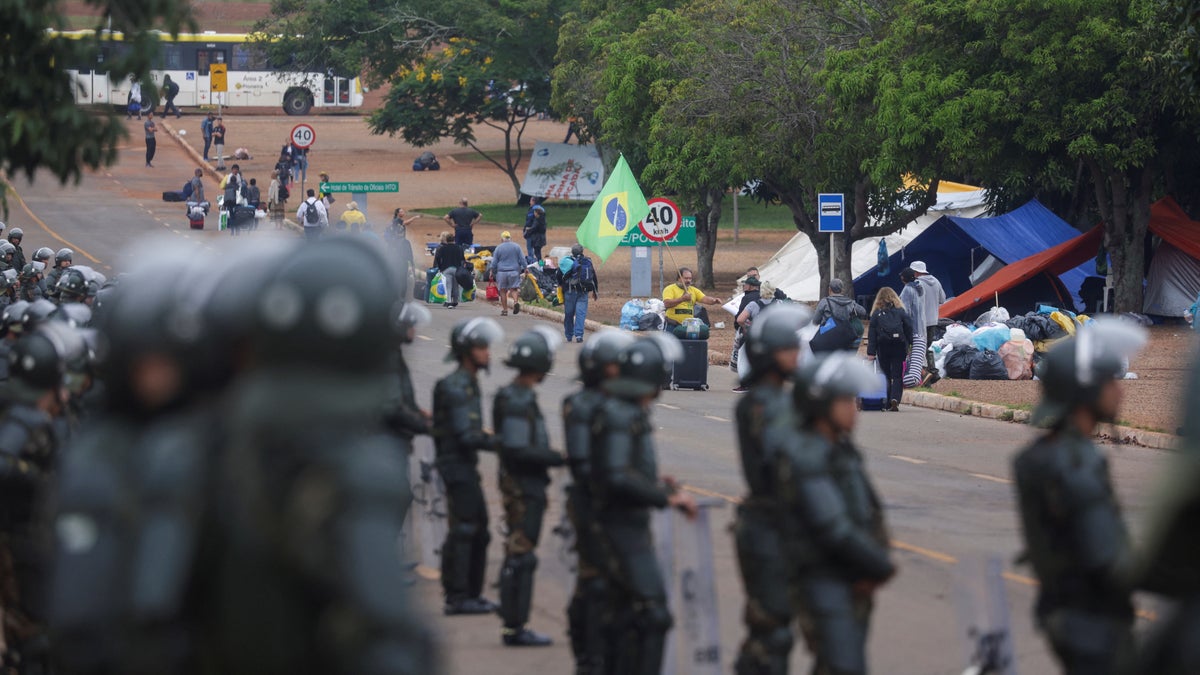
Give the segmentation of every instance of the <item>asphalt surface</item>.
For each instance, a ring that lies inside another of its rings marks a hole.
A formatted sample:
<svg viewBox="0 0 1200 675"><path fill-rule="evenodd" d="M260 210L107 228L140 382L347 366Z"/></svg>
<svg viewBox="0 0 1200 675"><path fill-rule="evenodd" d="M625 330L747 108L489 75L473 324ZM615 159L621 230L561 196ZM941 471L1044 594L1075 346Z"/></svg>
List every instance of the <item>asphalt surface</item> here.
<svg viewBox="0 0 1200 675"><path fill-rule="evenodd" d="M968 652L958 611L959 562L983 556L1000 556L1005 562L1005 577L1019 673L1032 674L1057 672L1030 619L1035 589L1026 569L1011 566L1020 546L1008 465L1014 452L1033 436L1029 427L907 407L900 413L864 413L857 436L885 505L901 573L878 594L869 648L873 672L902 675L937 675L963 672ZM87 261L109 274L119 272L128 253L154 234L208 248L224 233L215 232L215 214L204 231L189 230L182 205L159 201L161 191L179 189L196 167L175 142L161 133L154 168L145 168L141 135L137 132L122 149L120 165L86 176L79 186L60 186L52 179L12 180L20 199L11 198L8 226L24 228L26 256L39 246L74 248L77 262ZM709 392L664 392L654 411L661 470L688 484L698 495L728 506L714 511L714 556L719 607L722 661L728 671L744 633L741 623L742 595L729 528L734 512L732 501L744 492L735 448L733 375L723 368L712 367ZM543 534L532 627L556 638L554 647L519 651L500 646L500 620L495 617L442 617L440 611L440 586L424 566L415 592L441 635L450 674L571 672L565 615L571 584L564 566L561 541L549 532L561 517L562 475L551 488L551 504ZM1136 538L1168 454L1137 447L1108 447L1114 478ZM479 301L451 310L430 306L435 319L409 352L419 396L427 406L434 382L451 369L443 360L446 334L456 321L479 315L498 316L498 311ZM561 443L560 400L576 386L573 380L578 345L564 345L540 394L553 442ZM493 599L502 555L501 514L494 457L486 456L482 467L493 522L487 592ZM487 396L513 376L500 362L506 347L495 348L492 373L481 380ZM501 319L509 340L540 321L523 315ZM793 654L793 672L806 672L811 662L799 638ZM423 525L419 523L410 543L417 550ZM287 236L263 229L250 237ZM206 179L209 198L215 201L216 185ZM1153 605L1143 598L1140 604L1152 618Z"/></svg>

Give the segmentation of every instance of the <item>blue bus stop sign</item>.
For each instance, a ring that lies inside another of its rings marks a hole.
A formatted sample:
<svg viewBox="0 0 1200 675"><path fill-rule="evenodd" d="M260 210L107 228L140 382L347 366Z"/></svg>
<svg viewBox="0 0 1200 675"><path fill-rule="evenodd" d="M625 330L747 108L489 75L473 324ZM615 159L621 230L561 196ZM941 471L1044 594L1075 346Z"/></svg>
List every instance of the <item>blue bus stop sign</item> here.
<svg viewBox="0 0 1200 675"><path fill-rule="evenodd" d="M822 233L841 233L845 231L844 207L844 194L823 193L818 195L818 231Z"/></svg>

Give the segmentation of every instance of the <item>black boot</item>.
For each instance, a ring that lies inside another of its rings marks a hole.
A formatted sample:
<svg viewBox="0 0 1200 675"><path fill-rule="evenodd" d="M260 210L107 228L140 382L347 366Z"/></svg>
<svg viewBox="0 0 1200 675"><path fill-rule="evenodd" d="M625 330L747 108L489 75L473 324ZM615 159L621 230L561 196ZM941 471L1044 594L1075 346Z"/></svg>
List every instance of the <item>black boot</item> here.
<svg viewBox="0 0 1200 675"><path fill-rule="evenodd" d="M502 634L502 641L505 646L518 647L536 647L549 646L553 644L552 640L547 636L540 634L525 627L519 628L505 628Z"/></svg>

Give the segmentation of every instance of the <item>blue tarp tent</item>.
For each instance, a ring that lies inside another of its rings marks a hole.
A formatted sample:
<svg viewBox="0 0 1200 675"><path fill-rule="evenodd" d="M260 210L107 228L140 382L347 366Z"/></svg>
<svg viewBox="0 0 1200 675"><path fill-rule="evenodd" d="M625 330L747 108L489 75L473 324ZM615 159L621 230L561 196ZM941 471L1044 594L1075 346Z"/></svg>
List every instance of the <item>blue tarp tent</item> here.
<svg viewBox="0 0 1200 675"><path fill-rule="evenodd" d="M970 218L944 216L890 258L891 275L880 279L875 268L855 279L855 295L872 297L884 285L900 290L899 272L916 260L925 262L930 273L940 281L948 298L962 294L972 287L971 273L991 255L1005 265L1018 261L1079 236L1080 232L1034 200L1009 213L994 217ZM1080 307L1079 289L1085 278L1096 274L1093 260L1058 276L1061 286L1051 283L1024 287L1020 296L1001 297L1002 303L1012 312L1024 312L1040 301Z"/></svg>

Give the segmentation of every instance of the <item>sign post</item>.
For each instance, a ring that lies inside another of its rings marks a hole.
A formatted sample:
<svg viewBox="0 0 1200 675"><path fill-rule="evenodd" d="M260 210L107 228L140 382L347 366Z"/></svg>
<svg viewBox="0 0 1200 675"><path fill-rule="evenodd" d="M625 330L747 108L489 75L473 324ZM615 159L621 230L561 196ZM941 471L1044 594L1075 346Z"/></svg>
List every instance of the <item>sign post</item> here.
<svg viewBox="0 0 1200 675"><path fill-rule="evenodd" d="M306 150L312 146L315 141L315 129L309 124L302 123L294 126L291 132L290 137L292 144L301 149ZM306 171L301 174L301 181L300 198L303 200L306 194L305 183Z"/></svg>
<svg viewBox="0 0 1200 675"><path fill-rule="evenodd" d="M845 231L844 216L844 194L823 193L818 195L818 232L828 232L830 236L829 251L829 262L830 268L829 279L831 283L835 277L835 242L836 233L841 233Z"/></svg>
<svg viewBox="0 0 1200 675"><path fill-rule="evenodd" d="M219 93L224 94L228 89L227 64L223 63L210 64L209 70L210 82L210 93ZM224 96L222 96L218 99L218 107L217 116L221 117L221 106Z"/></svg>
<svg viewBox="0 0 1200 675"><path fill-rule="evenodd" d="M650 295L650 264L649 247L657 244L659 251L660 293L664 283L664 273L663 250L665 246L678 246L695 245L695 224L692 218L689 228L681 216L679 208L673 201L665 198L654 198L647 201L650 210L645 218L629 234L619 245L634 247L631 269L631 288L645 288L645 294L633 290L634 295Z"/></svg>

